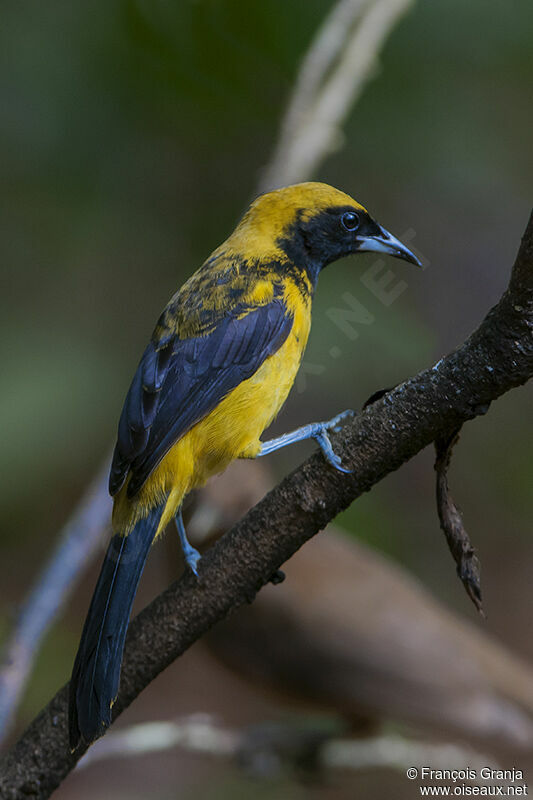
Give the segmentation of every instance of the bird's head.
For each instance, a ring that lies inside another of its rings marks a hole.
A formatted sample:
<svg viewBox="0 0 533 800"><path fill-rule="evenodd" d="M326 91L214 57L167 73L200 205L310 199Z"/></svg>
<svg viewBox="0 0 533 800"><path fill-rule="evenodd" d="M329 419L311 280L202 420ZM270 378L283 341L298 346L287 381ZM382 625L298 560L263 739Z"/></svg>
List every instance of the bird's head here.
<svg viewBox="0 0 533 800"><path fill-rule="evenodd" d="M320 270L328 264L342 257L361 252L374 252L391 255L420 266L420 262L411 251L395 237L373 220L364 207L348 195L324 183L307 182L268 192L258 197L251 205L237 229L248 237L253 235L260 250L264 250L269 242L287 255L291 262L307 269L315 280Z"/></svg>

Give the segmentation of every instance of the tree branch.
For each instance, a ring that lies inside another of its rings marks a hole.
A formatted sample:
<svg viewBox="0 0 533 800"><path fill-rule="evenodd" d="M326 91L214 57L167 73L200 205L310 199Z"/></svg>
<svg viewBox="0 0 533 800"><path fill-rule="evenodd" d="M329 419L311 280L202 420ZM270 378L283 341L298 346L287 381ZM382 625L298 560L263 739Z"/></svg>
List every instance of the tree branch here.
<svg viewBox="0 0 533 800"><path fill-rule="evenodd" d="M533 215L523 238L506 293L465 343L437 364L398 386L367 408L334 439L335 450L354 473L347 475L336 472L317 452L290 474L202 557L199 582L188 572L140 613L131 624L125 649L120 690L114 709L114 718L164 669L220 619L254 595L293 553L362 494L425 447L483 412L490 403L509 390L525 383L533 374ZM0 786L1 798L48 798L84 752L69 753L67 726L67 687L62 688L3 759Z"/></svg>

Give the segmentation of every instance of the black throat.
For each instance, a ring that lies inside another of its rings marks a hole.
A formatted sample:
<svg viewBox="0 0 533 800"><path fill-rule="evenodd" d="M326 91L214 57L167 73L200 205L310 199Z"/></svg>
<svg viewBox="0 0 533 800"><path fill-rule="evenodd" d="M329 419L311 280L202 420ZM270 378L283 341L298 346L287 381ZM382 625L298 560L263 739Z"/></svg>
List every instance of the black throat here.
<svg viewBox="0 0 533 800"><path fill-rule="evenodd" d="M281 237L277 240L276 244L287 256L291 264L295 279L297 272L305 272L314 290L316 286L320 272L328 261L317 258L315 254L311 253L306 240L306 236L297 221L289 226Z"/></svg>

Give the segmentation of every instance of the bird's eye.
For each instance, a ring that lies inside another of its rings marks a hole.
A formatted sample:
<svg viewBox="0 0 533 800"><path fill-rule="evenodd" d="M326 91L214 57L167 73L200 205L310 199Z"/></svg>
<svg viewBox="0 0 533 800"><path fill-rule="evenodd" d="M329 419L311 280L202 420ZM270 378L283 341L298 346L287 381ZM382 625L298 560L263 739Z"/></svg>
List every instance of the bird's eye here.
<svg viewBox="0 0 533 800"><path fill-rule="evenodd" d="M341 218L341 222L344 228L349 231L352 231L358 228L359 224L359 219L358 215L354 212L345 212Z"/></svg>

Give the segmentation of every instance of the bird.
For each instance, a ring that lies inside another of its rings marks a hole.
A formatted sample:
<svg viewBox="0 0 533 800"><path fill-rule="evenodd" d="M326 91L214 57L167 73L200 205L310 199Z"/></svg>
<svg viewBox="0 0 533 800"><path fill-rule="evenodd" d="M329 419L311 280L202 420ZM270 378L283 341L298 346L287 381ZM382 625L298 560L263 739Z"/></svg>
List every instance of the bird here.
<svg viewBox="0 0 533 800"><path fill-rule="evenodd" d="M312 301L320 271L339 258L362 252L384 253L420 266L418 258L393 235L376 222L364 207L345 192L320 182L305 182L262 194L252 202L231 234L171 298L158 321L133 378L122 409L109 480L109 490L114 502L112 516L113 533L93 594L73 668L69 692L69 735L71 750L101 737L111 722L112 706L118 694L122 656L133 601L150 546L174 519L187 566L197 576L201 556L188 540L180 508L186 495L238 458L259 458L291 443L314 438L332 468L349 472L333 449L327 432L336 430L353 412L343 412L327 422L312 423L264 443L260 437L279 412L295 380L310 331Z"/></svg>

